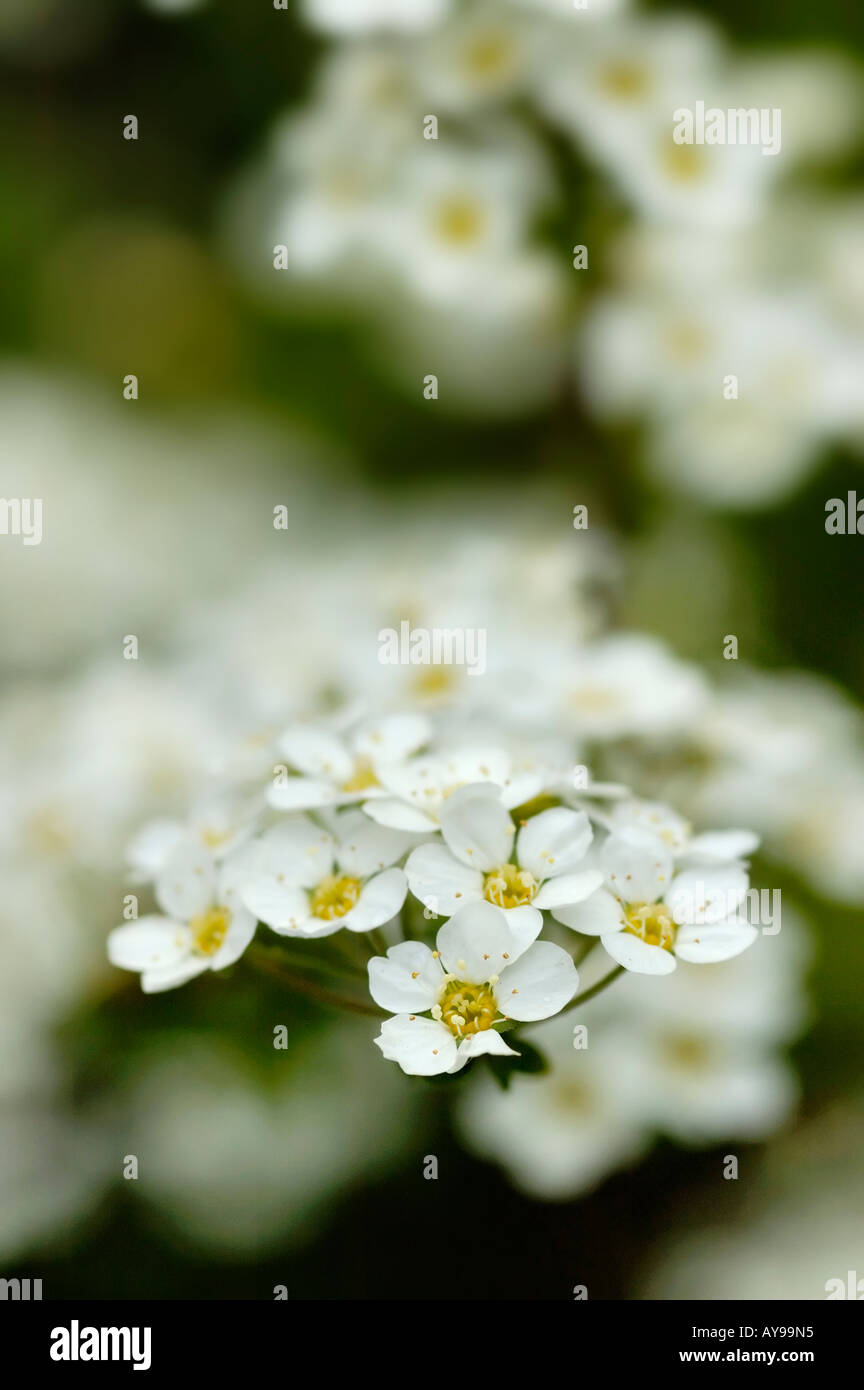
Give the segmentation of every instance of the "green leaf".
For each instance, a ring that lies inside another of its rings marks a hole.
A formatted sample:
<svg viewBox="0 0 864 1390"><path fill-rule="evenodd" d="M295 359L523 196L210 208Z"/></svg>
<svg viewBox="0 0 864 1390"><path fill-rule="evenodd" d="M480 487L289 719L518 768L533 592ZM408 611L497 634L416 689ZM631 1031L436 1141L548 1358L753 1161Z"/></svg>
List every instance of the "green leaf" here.
<svg viewBox="0 0 864 1390"><path fill-rule="evenodd" d="M536 1046L521 1039L518 1042L518 1055L500 1057L496 1056L487 1057L495 1079L502 1089L507 1090L514 1074L518 1073L541 1075L549 1072L550 1066L548 1059Z"/></svg>

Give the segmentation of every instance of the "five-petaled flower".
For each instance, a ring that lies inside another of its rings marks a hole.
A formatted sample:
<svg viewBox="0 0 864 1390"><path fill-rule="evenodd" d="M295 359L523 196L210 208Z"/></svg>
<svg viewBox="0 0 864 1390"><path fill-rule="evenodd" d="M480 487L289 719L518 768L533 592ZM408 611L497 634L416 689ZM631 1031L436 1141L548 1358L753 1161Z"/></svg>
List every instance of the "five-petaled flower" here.
<svg viewBox="0 0 864 1390"><path fill-rule="evenodd" d="M370 992L376 1003L396 1015L383 1023L376 1042L386 1059L396 1061L405 1073L426 1076L459 1071L470 1059L485 1054L515 1054L495 1025L510 1021L536 1021L557 1014L577 991L578 975L570 955L554 943L536 940L542 926L542 913L531 907L516 908L508 914L486 902L476 902L461 908L438 931L435 951L419 941L406 941L390 948L385 957L373 957L368 966Z"/></svg>

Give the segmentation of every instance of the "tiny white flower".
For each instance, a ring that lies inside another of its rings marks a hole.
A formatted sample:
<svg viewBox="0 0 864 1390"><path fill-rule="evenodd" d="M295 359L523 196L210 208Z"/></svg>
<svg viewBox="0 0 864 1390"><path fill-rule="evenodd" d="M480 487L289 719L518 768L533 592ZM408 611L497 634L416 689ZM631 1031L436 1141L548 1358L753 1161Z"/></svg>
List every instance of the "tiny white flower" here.
<svg viewBox="0 0 864 1390"><path fill-rule="evenodd" d="M485 3L465 12L424 40L417 58L418 76L429 99L429 111L451 111L461 114L470 113L487 104L511 98L519 89L525 74L529 57L532 32L520 14L505 11L497 0L493 4Z"/></svg>
<svg viewBox="0 0 864 1390"><path fill-rule="evenodd" d="M210 854L214 860L224 859L246 841L254 831L259 805L258 798L226 793L205 797L195 803L185 821L159 819L146 823L127 846L126 858L136 882L151 882L157 877L174 852L185 843L194 852Z"/></svg>
<svg viewBox="0 0 864 1390"><path fill-rule="evenodd" d="M504 1168L516 1187L538 1198L562 1201L594 1189L609 1173L638 1159L646 1148L650 1134L633 1099L630 1072L621 1068L620 1052L603 1033L592 1034L590 1047L575 1051L570 1021L562 1017L537 1029L538 1046L555 1054L555 1068L545 1076L515 1076L505 1092L490 1075L476 1074L465 1087L455 1112L459 1131L473 1151Z"/></svg>
<svg viewBox="0 0 864 1390"><path fill-rule="evenodd" d="M632 797L616 802L607 815L595 814L611 833L625 835L632 830L641 831L654 836L681 862L684 857L688 866L698 863L727 862L744 858L758 848L759 836L752 831L743 829L726 829L693 835L691 824L672 808L665 804Z"/></svg>
<svg viewBox="0 0 864 1390"><path fill-rule="evenodd" d="M347 812L334 819L335 836L302 816L271 828L255 845L253 862L243 886L243 900L249 911L279 934L318 937L331 935L343 928L359 933L388 923L400 911L408 889L404 871L393 866L416 837L377 826L359 811Z"/></svg>
<svg viewBox="0 0 864 1390"><path fill-rule="evenodd" d="M548 116L604 162L614 158L636 175L642 132L663 116L671 145L672 112L695 92L710 90L720 51L715 30L703 20L692 17L639 17L586 30L580 14L573 12L568 32L551 31L547 37L547 49L536 71L535 97Z"/></svg>
<svg viewBox="0 0 864 1390"><path fill-rule="evenodd" d="M376 1043L386 1059L396 1061L407 1075L433 1075L460 1070L470 1059L484 1054L517 1055L493 1025L506 1020L536 1021L559 1012L578 989L578 975L570 956L554 943L536 940L542 926L542 914L529 906L508 915L485 901L462 907L438 932L435 953L423 943L408 940L388 949L386 957L374 957L369 963L369 988L375 1002L396 1015L383 1023Z"/></svg>
<svg viewBox="0 0 864 1390"><path fill-rule="evenodd" d="M583 862L593 834L587 814L561 806L543 811L524 822L518 832L494 785L479 784L458 789L441 807L440 822L444 843L428 843L413 850L405 866L411 892L439 915L448 916L467 903L486 901L509 912L528 905L541 909L580 903L602 885L604 875L594 870L585 870Z"/></svg>
<svg viewBox="0 0 864 1390"><path fill-rule="evenodd" d="M630 7L630 0L588 0L584 8L577 10L575 0L509 0L510 3L537 13L541 13L562 18L568 22L581 24L604 21L619 15Z"/></svg>
<svg viewBox="0 0 864 1390"><path fill-rule="evenodd" d="M707 855L676 873L674 856L657 836L633 829L609 836L597 856L605 875L605 886L576 906L552 910L552 915L563 924L586 935L599 936L607 953L622 966L637 973L661 975L674 971L677 959L703 964L730 959L754 943L758 931L738 914L748 891L748 874L740 861L722 862Z"/></svg>
<svg viewBox="0 0 864 1390"><path fill-rule="evenodd" d="M139 972L144 993L161 992L181 985L207 970L221 970L236 962L250 943L256 930L256 918L241 902L239 892L246 870L246 847L218 865L213 856L185 841L176 846L162 865L155 882L155 896L164 915L153 914L115 928L108 937L108 957L116 967Z"/></svg>
<svg viewBox="0 0 864 1390"><path fill-rule="evenodd" d="M414 714L395 714L363 725L346 738L320 726L295 725L282 734L278 746L293 772L284 780L273 783L268 792L269 805L280 811L299 811L347 804L386 794L378 776L381 765L398 764L417 752L431 738L431 727L425 716Z"/></svg>
<svg viewBox="0 0 864 1390"><path fill-rule="evenodd" d="M442 20L448 12L450 0L303 0L303 14L308 23L314 27L336 34L353 36L377 29L421 30Z"/></svg>
<svg viewBox="0 0 864 1390"><path fill-rule="evenodd" d="M570 721L580 736L597 739L666 734L680 730L695 719L707 701L708 687L699 670L675 657L657 640L638 634L620 633L584 647L551 676L558 694L554 697L562 715Z"/></svg>
<svg viewBox="0 0 864 1390"><path fill-rule="evenodd" d="M530 220L546 192L546 172L541 152L524 138L491 145L479 151L463 148L430 148L408 157L395 177L390 197L382 200L371 233L374 252L419 300L464 309L463 300L471 304L478 294L478 285L492 307L503 288L494 274L486 274L490 266L510 263L525 247L525 235Z"/></svg>
<svg viewBox="0 0 864 1390"><path fill-rule="evenodd" d="M404 763L380 769L380 778L387 796L364 803L363 810L379 824L408 831L435 832L439 827L441 813L449 798L460 788L474 784L487 784L493 787L505 807L512 808L522 805L540 794L551 776L550 768L538 759L514 757L502 747L482 747L473 743L436 755L414 759Z"/></svg>

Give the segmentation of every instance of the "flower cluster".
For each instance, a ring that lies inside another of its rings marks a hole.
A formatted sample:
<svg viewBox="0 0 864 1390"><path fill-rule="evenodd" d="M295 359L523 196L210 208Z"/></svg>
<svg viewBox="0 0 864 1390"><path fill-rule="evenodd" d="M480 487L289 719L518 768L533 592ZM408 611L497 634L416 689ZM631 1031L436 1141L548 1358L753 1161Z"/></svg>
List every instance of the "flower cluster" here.
<svg viewBox="0 0 864 1390"><path fill-rule="evenodd" d="M129 859L138 883L151 883L158 911L115 928L108 941L113 964L140 973L143 991L160 992L239 961L261 925L301 950L291 956L302 987L316 963L314 942L340 936L346 968L358 974L352 942L362 937L370 1003L345 997L346 1006L388 1013L376 1041L384 1056L412 1075L457 1072L478 1055L520 1056L511 1036L518 1026L551 1018L578 1000L579 978L573 952L581 960L598 942L611 960L610 980L622 970L648 975L668 975L679 960L708 964L733 958L750 946L758 934L744 914L749 883L745 857L757 846L756 836L742 829L697 835L670 807L634 798L623 786L576 782L570 769L547 759L455 737L424 714L404 713L373 720L354 715L286 728L267 749L273 769L266 786L247 774L225 779L179 823L162 821L145 826L130 846Z"/></svg>
<svg viewBox="0 0 864 1390"><path fill-rule="evenodd" d="M762 507L792 491L831 442L862 446L860 395L862 304L854 250L861 233L861 209L854 201L821 192L810 175L853 155L862 129L859 73L842 54L737 54L714 24L700 15L647 13L619 0L575 6L568 0L468 0L456 7L432 0L306 0L303 17L329 37L306 106L277 120L263 160L247 178L233 225L237 266L256 280L270 304L287 287L287 307L312 291L356 308L378 326L393 369L412 388L446 362L442 406L508 414L551 400L573 361L588 405L607 422L638 420L643 429L645 466L660 484L715 506ZM782 143L770 157L754 144L674 143L673 112L701 95L723 108L782 110ZM568 228L562 214L573 188L592 187L599 176L623 215L615 221L581 217ZM285 258L276 280L258 255L262 224ZM731 372L736 395L724 397L720 386Z"/></svg>

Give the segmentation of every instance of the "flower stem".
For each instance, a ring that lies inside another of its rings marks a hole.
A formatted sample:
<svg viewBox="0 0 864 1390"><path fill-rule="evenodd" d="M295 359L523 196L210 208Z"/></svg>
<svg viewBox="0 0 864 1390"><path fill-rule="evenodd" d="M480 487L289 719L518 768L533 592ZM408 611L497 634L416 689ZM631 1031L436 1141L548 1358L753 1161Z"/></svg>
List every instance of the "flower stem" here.
<svg viewBox="0 0 864 1390"><path fill-rule="evenodd" d="M378 929L372 929L367 934L368 939L375 949L375 954L382 956L386 956L387 945L381 933Z"/></svg>
<svg viewBox="0 0 864 1390"><path fill-rule="evenodd" d="M585 1003L608 987L624 970L624 966L619 965L595 984L579 994L560 1012L564 1014Z"/></svg>
<svg viewBox="0 0 864 1390"><path fill-rule="evenodd" d="M260 970L278 980L297 992L305 995L326 1006L377 1018L383 1018L387 1015L376 1006L344 996L317 984L293 970L287 969L268 952L252 947L247 953L247 957Z"/></svg>

